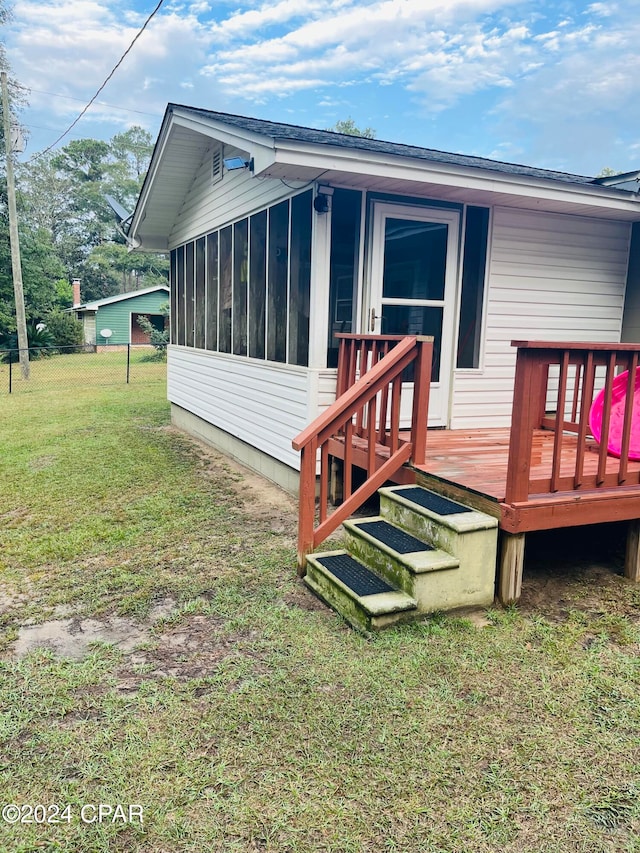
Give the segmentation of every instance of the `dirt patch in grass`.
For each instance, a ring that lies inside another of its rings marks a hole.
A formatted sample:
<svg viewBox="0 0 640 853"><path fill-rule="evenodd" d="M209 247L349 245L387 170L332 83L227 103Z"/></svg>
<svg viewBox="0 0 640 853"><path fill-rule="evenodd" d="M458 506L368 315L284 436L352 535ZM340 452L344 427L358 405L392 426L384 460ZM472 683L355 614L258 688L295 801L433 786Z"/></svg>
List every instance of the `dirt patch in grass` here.
<svg viewBox="0 0 640 853"><path fill-rule="evenodd" d="M268 671L259 653L253 646L259 635L258 631L247 630L226 634L223 629L224 620L208 615L192 615L175 626L167 627L162 634L144 648L124 657L116 672L118 680L117 689L124 692L136 691L145 679L172 678L179 682L203 680L203 684L195 689L197 696L206 693L210 688L205 682L215 676L223 662L233 660L242 664L239 668L243 674L237 684L242 684L243 679L251 679Z"/></svg>
<svg viewBox="0 0 640 853"><path fill-rule="evenodd" d="M218 482L224 479L227 490L246 508L251 510L244 522L249 529L285 535L290 543L295 542L298 507L296 499L274 483L264 478L235 460L230 459L204 443L194 441L200 469L208 479ZM182 433L175 431L176 435L184 438Z"/></svg>
<svg viewBox="0 0 640 853"><path fill-rule="evenodd" d="M284 596L283 600L288 607L296 607L309 612L327 610L326 605L313 595L303 581L300 581L294 590L288 593Z"/></svg>
<svg viewBox="0 0 640 853"><path fill-rule="evenodd" d="M72 660L81 660L91 651L91 647L97 643L109 644L123 651L130 651L149 639L152 626L159 620L169 615L174 611L176 604L171 598L157 603L151 610L148 619L144 621L115 616L98 619L89 618L83 619L77 617L50 620L37 624L20 626L17 639L9 648L9 655L19 659L38 648L48 649L57 655Z"/></svg>

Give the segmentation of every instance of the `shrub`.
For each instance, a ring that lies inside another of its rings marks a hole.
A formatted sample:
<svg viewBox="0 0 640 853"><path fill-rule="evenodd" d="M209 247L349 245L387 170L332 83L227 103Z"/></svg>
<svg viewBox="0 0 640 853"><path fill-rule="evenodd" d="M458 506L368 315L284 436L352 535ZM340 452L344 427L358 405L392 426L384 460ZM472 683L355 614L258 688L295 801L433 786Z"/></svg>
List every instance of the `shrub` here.
<svg viewBox="0 0 640 853"><path fill-rule="evenodd" d="M44 356L52 355L54 348L54 339L47 327L39 323L37 324L32 322L27 325L27 333L29 348L29 357L33 359ZM6 350L13 350L11 357L13 361L18 361L18 337L16 332L3 337L0 343L0 352L4 351L3 354L3 360L8 362L10 353Z"/></svg>
<svg viewBox="0 0 640 853"><path fill-rule="evenodd" d="M156 350L159 357L166 358L166 350L169 340L169 302L162 304L160 312L164 317L164 329L161 331L155 328L151 322L146 317L142 316L137 318L137 323L140 327L149 337L150 343Z"/></svg>
<svg viewBox="0 0 640 853"><path fill-rule="evenodd" d="M84 342L84 336L82 324L72 314L58 310L54 310L47 315L44 321L56 347L64 348L68 352L70 348L81 347Z"/></svg>

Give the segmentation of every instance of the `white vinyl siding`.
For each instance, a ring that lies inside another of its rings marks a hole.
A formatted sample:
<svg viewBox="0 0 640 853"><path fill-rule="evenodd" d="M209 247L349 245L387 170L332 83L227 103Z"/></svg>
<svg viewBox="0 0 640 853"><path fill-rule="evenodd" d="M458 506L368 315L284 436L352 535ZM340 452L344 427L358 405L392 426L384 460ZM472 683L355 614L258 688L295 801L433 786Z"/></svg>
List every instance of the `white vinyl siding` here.
<svg viewBox="0 0 640 853"><path fill-rule="evenodd" d="M170 346L168 357L168 399L175 404L296 470L299 470L299 455L291 446L292 439L309 424L310 386L316 385L314 372L297 366L273 364L231 355Z"/></svg>
<svg viewBox="0 0 640 853"><path fill-rule="evenodd" d="M510 345L513 339L529 340L618 342L620 338L630 234L630 225L626 223L500 208L494 211L488 280L487 303L483 365L480 371L459 371L455 372L451 428L462 428L504 426L510 423L516 350Z"/></svg>
<svg viewBox="0 0 640 853"><path fill-rule="evenodd" d="M208 150L199 166L192 186L187 195L170 234L169 243L173 247L233 222L292 194L292 188L275 179L257 180L249 170L224 171L222 179L213 185L211 171L212 150ZM244 152L224 147L224 157L237 156L246 156Z"/></svg>

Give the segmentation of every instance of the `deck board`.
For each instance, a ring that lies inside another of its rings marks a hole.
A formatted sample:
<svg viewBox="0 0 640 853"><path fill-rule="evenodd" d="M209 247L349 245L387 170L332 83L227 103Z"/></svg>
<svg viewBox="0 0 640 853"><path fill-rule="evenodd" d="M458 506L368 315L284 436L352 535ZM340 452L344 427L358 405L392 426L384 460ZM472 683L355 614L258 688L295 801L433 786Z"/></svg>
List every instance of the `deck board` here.
<svg viewBox="0 0 640 853"><path fill-rule="evenodd" d="M418 479L431 487L441 485L444 493L455 499L464 500L464 492L472 492L477 498L476 507L496 513L502 527L510 532L570 526L605 521L640 517L640 462L630 460L627 465L628 477L625 488L581 488L547 494L543 488L540 495L532 494L526 504L509 506L505 501L510 434L508 428L486 428L473 430L429 430L424 463L411 465ZM549 481L554 449L554 433L548 430L537 430L534 437L530 481ZM576 461L577 439L575 434L564 434L562 446L560 476L574 479ZM590 438L585 454L584 477L593 477L597 474L599 456L597 444ZM606 459L606 474L615 477L620 469L620 460L609 455ZM363 452L366 441L354 437L355 463L358 451ZM377 446L377 458L388 459L388 448Z"/></svg>
<svg viewBox="0 0 640 853"><path fill-rule="evenodd" d="M447 430L429 431L425 463L413 466L419 470L447 481L471 488L489 496L500 502L505 501L505 493L509 448L509 430L497 428L478 430ZM554 443L554 433L547 431L539 430L534 437L533 455L530 479L534 481L550 477ZM563 436L560 472L563 477L574 477L577 443L576 436L568 434ZM585 454L584 476L595 476L598 466L598 446L591 441ZM608 456L606 462L606 473L614 476L618 472L620 463L616 457ZM640 462L628 461L628 472L631 483L640 475Z"/></svg>

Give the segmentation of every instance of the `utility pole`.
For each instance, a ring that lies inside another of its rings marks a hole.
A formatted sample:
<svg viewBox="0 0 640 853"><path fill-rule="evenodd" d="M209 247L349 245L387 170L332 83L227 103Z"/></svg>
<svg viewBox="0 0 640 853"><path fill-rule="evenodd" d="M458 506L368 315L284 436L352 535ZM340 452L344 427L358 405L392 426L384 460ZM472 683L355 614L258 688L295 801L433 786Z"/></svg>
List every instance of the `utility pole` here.
<svg viewBox="0 0 640 853"><path fill-rule="evenodd" d="M11 125L7 78L7 73L3 70L0 74L0 84L2 92L2 100L6 169L7 194L12 267L16 312L16 319L19 354L19 360L23 378L28 380L30 373L29 355L21 264L18 229L13 160Z"/></svg>

